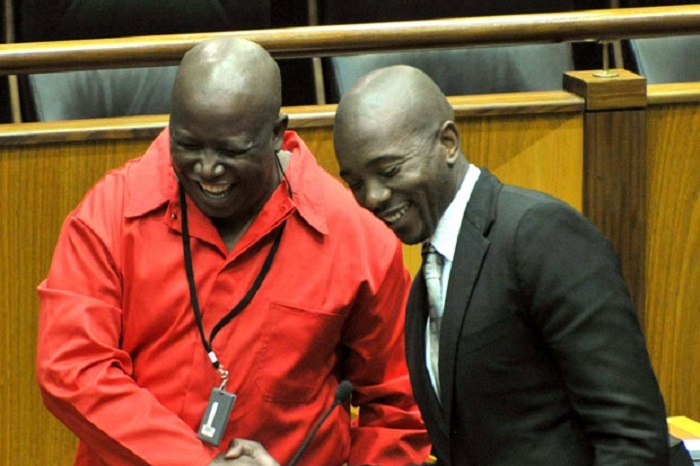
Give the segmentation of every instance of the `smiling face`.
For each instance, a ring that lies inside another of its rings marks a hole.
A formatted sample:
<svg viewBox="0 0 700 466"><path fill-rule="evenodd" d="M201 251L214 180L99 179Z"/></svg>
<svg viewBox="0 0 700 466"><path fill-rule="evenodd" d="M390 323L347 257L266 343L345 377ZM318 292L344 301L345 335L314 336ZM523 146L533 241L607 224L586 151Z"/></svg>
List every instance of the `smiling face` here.
<svg viewBox="0 0 700 466"><path fill-rule="evenodd" d="M281 149L283 135L286 128L286 116L279 116L279 102L274 97L279 75L262 54L263 66L254 61L259 53L255 48L249 51L244 43L243 53L239 42L231 50L228 43L220 44L215 43L196 50L183 61L175 84L170 122L170 141L172 162L178 179L197 207L216 222L244 225L256 216L279 182L276 152ZM241 67L241 62L245 60L247 66Z"/></svg>
<svg viewBox="0 0 700 466"><path fill-rule="evenodd" d="M442 127L429 133L400 136L399 131L389 134L367 124L362 129L358 128L353 132L352 142L347 146L341 143L335 148L341 170L341 177L345 180L359 204L371 211L388 225L405 244L413 244L423 241L433 234L439 220L449 204L454 193L448 154L452 146L444 140Z"/></svg>
<svg viewBox="0 0 700 466"><path fill-rule="evenodd" d="M381 75L382 79L370 79L344 96L338 109L334 130L335 149L341 176L349 186L358 202L386 223L404 243L413 244L426 240L433 234L438 222L454 196L466 170L466 163L459 149L459 136L453 122L431 108L432 103L426 106L419 95L422 75L416 84L412 71L407 72L411 79L403 83L411 89L409 94L404 85L394 86L397 75L401 84L401 70L390 70Z"/></svg>
<svg viewBox="0 0 700 466"><path fill-rule="evenodd" d="M284 125L282 121L261 121L253 116L245 115L244 110L238 108L244 103L239 101L218 109L211 106L184 105L173 111L170 124L172 161L178 179L194 202L205 214L215 219L228 219L242 221L258 213L278 183L276 153L281 147Z"/></svg>

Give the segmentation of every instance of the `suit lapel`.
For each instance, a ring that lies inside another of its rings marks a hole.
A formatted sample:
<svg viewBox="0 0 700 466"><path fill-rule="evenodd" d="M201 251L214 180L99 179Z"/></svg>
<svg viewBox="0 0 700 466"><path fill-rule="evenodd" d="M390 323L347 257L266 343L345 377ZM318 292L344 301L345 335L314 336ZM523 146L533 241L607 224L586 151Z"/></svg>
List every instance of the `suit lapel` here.
<svg viewBox="0 0 700 466"><path fill-rule="evenodd" d="M441 381L442 399L446 414L446 418L450 423L454 392L455 364L457 357L457 348L471 297L490 244L487 236L495 217L495 207L497 195L503 185L483 167L482 172L474 188L466 209L458 237L452 269L450 274L440 338L439 370Z"/></svg>

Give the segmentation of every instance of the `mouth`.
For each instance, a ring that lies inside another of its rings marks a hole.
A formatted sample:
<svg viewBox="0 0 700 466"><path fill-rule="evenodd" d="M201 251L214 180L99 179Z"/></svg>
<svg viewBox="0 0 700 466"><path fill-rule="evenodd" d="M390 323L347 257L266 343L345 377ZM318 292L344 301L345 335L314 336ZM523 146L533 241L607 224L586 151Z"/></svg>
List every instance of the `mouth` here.
<svg viewBox="0 0 700 466"><path fill-rule="evenodd" d="M200 182L198 184L202 192L208 197L215 199L220 199L225 197L229 194L232 189L234 185L231 183L222 183L212 184Z"/></svg>
<svg viewBox="0 0 700 466"><path fill-rule="evenodd" d="M409 207L409 204L403 204L401 206L387 210L376 215L385 223L390 226L395 223L402 219Z"/></svg>

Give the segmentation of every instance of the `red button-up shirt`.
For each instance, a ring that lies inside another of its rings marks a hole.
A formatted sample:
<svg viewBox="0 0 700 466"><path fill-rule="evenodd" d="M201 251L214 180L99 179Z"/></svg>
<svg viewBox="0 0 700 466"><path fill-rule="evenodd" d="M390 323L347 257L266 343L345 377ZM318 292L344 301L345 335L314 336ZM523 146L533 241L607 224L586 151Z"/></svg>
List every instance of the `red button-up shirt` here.
<svg viewBox="0 0 700 466"><path fill-rule="evenodd" d="M382 223L357 205L348 191L333 177L322 170L296 133L287 132L283 148L293 153L286 173L294 195L290 197L284 180L230 253L213 223L187 198L195 282L206 334L240 301L257 275L282 221L287 223L269 274L249 306L218 333L212 347L230 374L227 390L238 395L220 448L205 445L196 436L211 390L221 382L203 347L192 310L184 265L177 185L170 160L168 130L163 131L143 156L104 176L64 222L47 279L39 286L40 310L38 377L47 407L82 439L76 465L206 465L235 438L259 440L282 465L289 461L322 411L330 404L339 381L348 378L354 385L352 404L359 406L359 416L351 425L348 405L335 410L320 430L299 463L317 466L352 464L406 465L427 458L428 439L411 393L404 357L403 312L409 279L403 264L400 243Z"/></svg>

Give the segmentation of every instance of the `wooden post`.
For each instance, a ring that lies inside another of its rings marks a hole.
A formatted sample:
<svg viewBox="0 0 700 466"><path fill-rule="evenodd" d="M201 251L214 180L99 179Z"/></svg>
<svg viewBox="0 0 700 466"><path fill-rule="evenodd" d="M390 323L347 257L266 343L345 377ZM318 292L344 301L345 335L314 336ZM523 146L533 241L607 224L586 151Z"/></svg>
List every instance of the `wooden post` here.
<svg viewBox="0 0 700 466"><path fill-rule="evenodd" d="M584 165L583 212L612 242L620 257L623 271L643 329L644 328L645 294L645 256L647 224L646 131L646 117L647 91L645 78L622 69L605 71L579 71L566 73L564 77L564 89L583 97L586 102L584 121Z"/></svg>

